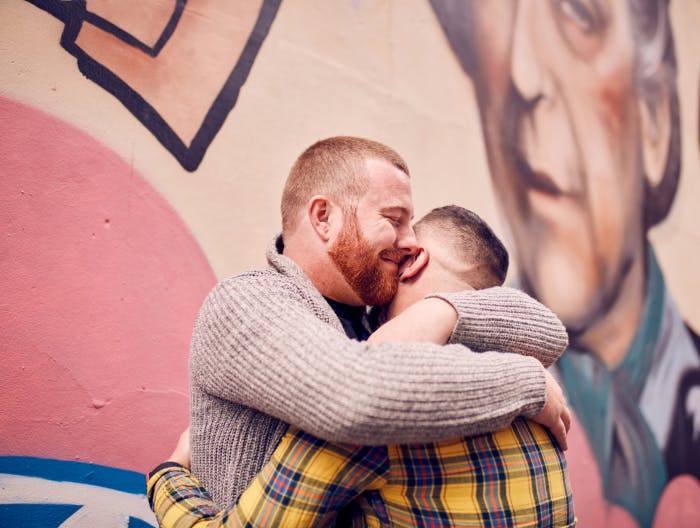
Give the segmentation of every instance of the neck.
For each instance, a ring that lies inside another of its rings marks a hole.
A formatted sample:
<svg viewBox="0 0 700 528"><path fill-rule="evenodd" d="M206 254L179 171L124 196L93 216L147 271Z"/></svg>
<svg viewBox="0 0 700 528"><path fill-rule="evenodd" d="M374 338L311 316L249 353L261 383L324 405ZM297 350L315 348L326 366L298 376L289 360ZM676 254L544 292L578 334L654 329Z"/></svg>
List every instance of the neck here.
<svg viewBox="0 0 700 528"><path fill-rule="evenodd" d="M434 293L443 293L456 292L475 289L470 284L459 278L453 273L443 268L435 262L431 262L417 275L411 279L402 282L395 298L386 311L386 316L387 320L394 318L413 304L423 299L427 296Z"/></svg>
<svg viewBox="0 0 700 528"><path fill-rule="evenodd" d="M580 334L574 338L575 344L581 346L599 358L609 369L613 369L620 365L636 334L644 307L646 286L645 282L646 256L634 259L629 271L623 279L619 289L619 293L609 307L601 311L594 323L590 325Z"/></svg>

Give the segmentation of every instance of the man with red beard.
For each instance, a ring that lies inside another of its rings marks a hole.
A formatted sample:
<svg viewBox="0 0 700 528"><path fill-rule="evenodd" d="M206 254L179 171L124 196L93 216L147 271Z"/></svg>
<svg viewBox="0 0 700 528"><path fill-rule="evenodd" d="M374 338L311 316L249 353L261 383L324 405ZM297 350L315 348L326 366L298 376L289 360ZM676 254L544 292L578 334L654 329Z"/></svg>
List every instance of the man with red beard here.
<svg viewBox="0 0 700 528"><path fill-rule="evenodd" d="M414 214L407 166L398 154L382 144L358 138L338 137L317 142L302 153L291 170L281 200L283 234L275 239L268 252L269 269L246 272L219 283L205 300L194 328L190 361L192 470L220 505L231 505L265 464L291 423L322 439L371 445L425 442L499 430L520 414L548 426L564 447L569 416L559 388L539 362L551 363L568 343L563 327L550 311L515 290L495 289L429 298L419 302L420 319L444 341L481 343L481 350L507 350L514 353L475 353L458 344L439 346L426 343L363 343L369 334L365 304L386 304L397 290L399 263L418 249L410 220ZM493 314L505 311L510 317L507 322Z"/></svg>

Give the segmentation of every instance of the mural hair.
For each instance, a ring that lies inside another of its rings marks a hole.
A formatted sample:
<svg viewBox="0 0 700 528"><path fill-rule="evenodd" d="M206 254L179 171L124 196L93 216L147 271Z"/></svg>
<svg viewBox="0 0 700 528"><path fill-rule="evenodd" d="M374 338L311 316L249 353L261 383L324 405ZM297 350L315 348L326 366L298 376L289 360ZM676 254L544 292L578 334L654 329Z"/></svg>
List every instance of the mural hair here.
<svg viewBox="0 0 700 528"><path fill-rule="evenodd" d="M676 82L677 67L673 35L668 11L669 5L668 0L628 0L629 11L631 16L633 36L637 51L635 69L637 86L641 96L653 115L655 106L659 104L661 98L667 93L669 101L670 136L669 140L666 165L662 177L657 186L652 186L648 177L645 177L645 202L644 221L647 229L663 220L671 209L679 183L681 163L681 137L678 92Z"/></svg>

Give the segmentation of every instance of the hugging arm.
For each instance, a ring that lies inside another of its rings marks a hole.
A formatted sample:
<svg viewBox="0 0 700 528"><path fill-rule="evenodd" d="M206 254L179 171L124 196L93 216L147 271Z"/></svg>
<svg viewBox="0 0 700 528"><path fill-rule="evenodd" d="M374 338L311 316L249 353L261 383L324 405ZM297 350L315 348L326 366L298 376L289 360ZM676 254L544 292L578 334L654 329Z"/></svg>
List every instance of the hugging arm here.
<svg viewBox="0 0 700 528"><path fill-rule="evenodd" d="M538 301L521 291L513 288L499 286L486 289L434 294L428 298L437 297L451 304L459 317L448 342L464 344L474 351L491 351L508 352L533 357L539 360L547 368L558 359L568 346L568 336L564 325L552 311Z"/></svg>
<svg viewBox="0 0 700 528"><path fill-rule="evenodd" d="M438 346L430 343L360 343L349 339L340 331L320 319L310 306L306 293L268 275L257 273L231 279L218 285L204 303L193 332L191 363L192 381L209 394L257 409L326 440L373 445L432 441L497 430L508 425L516 415L531 417L541 411L545 403L546 379L541 365L532 358L509 354L489 353L477 354L459 345ZM451 301L459 314L465 313L473 321L483 304L493 299L477 296L468 301Z"/></svg>
<svg viewBox="0 0 700 528"><path fill-rule="evenodd" d="M400 314L383 325L370 337L370 341L379 343L387 341L415 341L441 343L457 341L476 350L492 349L535 357L546 367L558 358L569 343L564 326L554 314L540 303L520 291L509 288L497 287L484 290L473 290L430 297L413 304ZM550 429L562 449L567 449L567 435L570 424L570 415L562 390L552 376L546 371L546 402L542 410L530 418ZM461 316L457 321L456 306L461 306Z"/></svg>
<svg viewBox="0 0 700 528"><path fill-rule="evenodd" d="M355 475L349 482L328 479L324 488L318 489L318 483L324 481L304 472L314 469L294 467L302 458L288 456L290 452L308 447L308 442L317 453L313 460L323 465L323 457L328 456L329 448L320 448L316 442L326 443L297 430L296 435L287 434L271 459L233 507L223 509L218 506L189 471L181 467L166 467L152 475L148 483L148 495L161 527L190 527L203 520L208 528L228 528L243 526L257 518L256 525L264 526L266 522L288 521L300 526L312 526L326 519L363 490L382 480L381 447L330 446L330 456L335 464L343 454L337 449L347 449L344 466L352 467L352 471L344 471L339 475ZM497 325L507 319L482 314L484 309L498 305L510 307L516 321L519 316L523 325L533 315L526 299L519 298L523 295L514 290L502 289L492 292L466 292L459 294L450 294L450 304L435 298L424 301L427 310L410 312L407 334L423 331L421 335L408 336L409 340L445 342L452 334L452 339L475 339L485 349L511 342L512 337L504 338ZM560 348L562 339L555 322L550 320L553 315L537 303L534 307L543 311L538 316L553 330L529 349L537 351L539 345L546 350ZM293 488L285 488L274 481L282 475L289 475L291 470L301 483L310 478L307 490L316 486L314 499L305 501L295 494ZM359 352L373 352L397 353L395 348L369 347L355 344ZM379 342L385 338L391 339L392 326L388 326L370 338ZM203 325L209 325L211 315L200 315L196 339L202 339ZM226 325L222 325L217 332L220 340L227 334ZM439 329L441 337L435 338L427 335L433 329ZM437 353L455 353L455 347L448 347L449 352L436 348ZM335 332L330 328L318 327L318 331ZM456 310L460 310L460 318L456 325ZM457 354L471 354L466 350L457 350ZM269 494L272 490L281 489L285 492ZM307 312L305 308L298 308L300 313ZM479 419L473 418L472 424L478 423ZM212 308L205 303L203 310ZM482 369L488 362L477 365ZM501 361L509 355L501 354ZM513 360L516 368L519 358ZM358 451L363 451L363 456L358 456ZM512 328L512 320L506 322ZM546 390L551 390L547 381ZM464 418L456 415L455 420Z"/></svg>
<svg viewBox="0 0 700 528"><path fill-rule="evenodd" d="M389 465L386 447L367 447L345 444L330 444L297 429L286 434L268 462L232 507L222 508L214 501L187 468L173 464L157 469L148 480L147 488L149 501L161 528L190 528L194 526L205 526L209 528L227 528L293 526L298 528L325 525L331 521L341 509L366 489L377 488L385 484Z"/></svg>
<svg viewBox="0 0 700 528"><path fill-rule="evenodd" d="M413 304L400 314L378 328L370 338L369 342L428 342L438 344L461 344L476 352L492 350L535 357L547 368L556 361L568 346L568 337L564 326L552 311L520 290L504 287L495 287L487 289L435 294Z"/></svg>

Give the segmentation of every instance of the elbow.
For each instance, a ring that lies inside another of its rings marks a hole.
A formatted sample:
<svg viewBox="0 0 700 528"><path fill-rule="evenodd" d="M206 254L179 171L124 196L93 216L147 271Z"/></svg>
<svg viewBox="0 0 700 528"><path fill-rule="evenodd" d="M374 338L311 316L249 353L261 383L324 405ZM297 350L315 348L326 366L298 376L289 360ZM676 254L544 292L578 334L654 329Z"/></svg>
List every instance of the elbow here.
<svg viewBox="0 0 700 528"><path fill-rule="evenodd" d="M551 322L546 327L542 328L542 332L546 338L541 341L541 346L536 357L537 357L545 368L549 367L559 359L567 349L569 344L569 339L567 331L562 322L552 313Z"/></svg>
<svg viewBox="0 0 700 528"><path fill-rule="evenodd" d="M553 341L553 353L549 362L545 367L548 367L559 359L567 349L569 345L569 338L567 330L561 321L557 318L557 324L555 330L555 335Z"/></svg>

